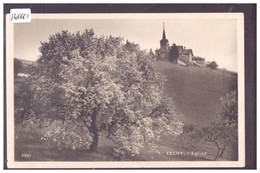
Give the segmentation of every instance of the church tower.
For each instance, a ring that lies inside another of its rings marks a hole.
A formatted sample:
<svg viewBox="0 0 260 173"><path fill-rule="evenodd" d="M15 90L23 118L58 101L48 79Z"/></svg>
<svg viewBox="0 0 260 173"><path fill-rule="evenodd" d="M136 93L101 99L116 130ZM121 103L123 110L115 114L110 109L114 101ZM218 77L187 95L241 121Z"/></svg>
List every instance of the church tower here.
<svg viewBox="0 0 260 173"><path fill-rule="evenodd" d="M163 21L163 32L162 39L160 41L160 58L163 59L168 59L169 55L169 42L166 38L165 29L165 25Z"/></svg>

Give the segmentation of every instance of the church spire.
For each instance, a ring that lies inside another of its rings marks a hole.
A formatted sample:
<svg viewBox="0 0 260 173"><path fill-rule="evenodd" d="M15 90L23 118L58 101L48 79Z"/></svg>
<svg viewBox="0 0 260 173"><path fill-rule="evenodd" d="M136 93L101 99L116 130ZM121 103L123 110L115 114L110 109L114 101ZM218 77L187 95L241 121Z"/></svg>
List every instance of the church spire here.
<svg viewBox="0 0 260 173"><path fill-rule="evenodd" d="M163 38L161 39L165 40L166 39L165 28L165 24L163 20Z"/></svg>

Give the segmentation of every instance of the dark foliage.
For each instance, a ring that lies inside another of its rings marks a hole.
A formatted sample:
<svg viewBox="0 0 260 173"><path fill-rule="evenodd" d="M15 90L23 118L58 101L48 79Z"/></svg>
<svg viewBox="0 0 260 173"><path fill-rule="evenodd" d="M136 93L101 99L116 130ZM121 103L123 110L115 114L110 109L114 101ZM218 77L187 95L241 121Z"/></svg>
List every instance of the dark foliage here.
<svg viewBox="0 0 260 173"><path fill-rule="evenodd" d="M213 62L208 63L206 67L216 70L214 69L217 69L218 65L215 61L211 61Z"/></svg>

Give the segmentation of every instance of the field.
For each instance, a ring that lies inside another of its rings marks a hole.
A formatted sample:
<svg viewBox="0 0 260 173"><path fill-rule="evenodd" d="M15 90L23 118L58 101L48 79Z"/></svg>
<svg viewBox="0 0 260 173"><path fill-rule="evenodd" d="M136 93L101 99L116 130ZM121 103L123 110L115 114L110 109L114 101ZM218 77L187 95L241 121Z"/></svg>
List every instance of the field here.
<svg viewBox="0 0 260 173"><path fill-rule="evenodd" d="M218 115L218 111L220 107L220 97L233 90L237 90L237 74L232 72L220 70L212 70L208 68L191 66L189 67L176 65L163 61L156 61L156 68L160 71L167 76L167 81L165 85L165 89L164 93L169 96L172 97L175 102L176 106L176 112L182 115L185 122L199 125L200 123L211 120Z"/></svg>
<svg viewBox="0 0 260 173"><path fill-rule="evenodd" d="M220 97L225 95L228 92L237 89L237 74L232 72L220 70L213 70L201 67L188 67L176 65L163 61L156 61L156 68L162 73L167 76L167 81L164 90L164 94L171 97L175 103L175 111L182 119L184 123L192 124L196 126L200 126L215 118L219 115L218 111L220 107ZM107 161L130 160L134 160L139 161L143 160L148 161L156 160L161 161L177 161L200 160L213 160L216 152L214 146L207 143L203 143L199 147L195 148L189 144L189 141L185 141L182 137L177 136L170 139L162 136L161 141L157 144L160 154L156 153L150 153L145 147L140 155L129 158L120 158L113 155L112 149L115 144L104 136L100 136L98 151L97 153L87 153L86 151L64 150L61 151L48 145L40 140L40 135L29 130L31 129L16 128L15 149L15 159L19 161L24 161L28 160L37 161L44 160L42 161L54 160L67 161L71 160L80 161ZM222 159L225 160L236 160L237 158L236 152L237 148L237 143L232 144L234 145L227 148ZM15 79L15 92L19 91L19 86L23 81L22 77ZM196 154L192 154L187 152L196 152ZM208 154L203 155L204 151ZM174 152L183 152L177 154Z"/></svg>

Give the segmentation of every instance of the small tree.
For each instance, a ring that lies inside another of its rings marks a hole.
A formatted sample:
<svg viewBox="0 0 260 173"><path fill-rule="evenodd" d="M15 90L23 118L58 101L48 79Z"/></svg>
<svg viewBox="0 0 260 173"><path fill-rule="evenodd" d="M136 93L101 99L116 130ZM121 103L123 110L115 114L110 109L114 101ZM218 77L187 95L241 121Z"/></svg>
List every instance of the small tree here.
<svg viewBox="0 0 260 173"><path fill-rule="evenodd" d="M238 118L237 120L238 115L237 108L238 105L237 100L236 93L237 92L233 91L231 92L226 94L226 96L221 98L222 106L220 113L221 114L220 118L213 121L207 126L201 129L201 133L203 138L207 141L213 144L217 147L217 152L215 157L215 161L216 160L222 156L227 146L233 141L236 136L238 124Z"/></svg>
<svg viewBox="0 0 260 173"><path fill-rule="evenodd" d="M217 70L218 64L214 61L213 61L209 63L205 66L207 67L215 70L216 68Z"/></svg>
<svg viewBox="0 0 260 173"><path fill-rule="evenodd" d="M231 128L226 126L221 120L215 120L217 121L212 121L209 125L201 130L201 132L205 140L211 143L216 146L217 150L216 156L215 156L214 160L216 160L222 156L227 146L233 141L235 136L234 131L235 130Z"/></svg>

